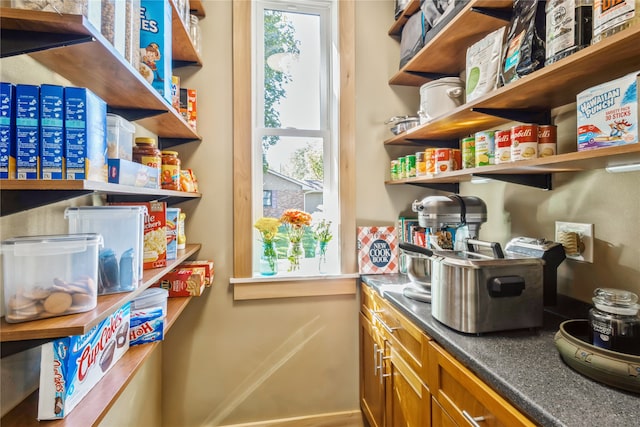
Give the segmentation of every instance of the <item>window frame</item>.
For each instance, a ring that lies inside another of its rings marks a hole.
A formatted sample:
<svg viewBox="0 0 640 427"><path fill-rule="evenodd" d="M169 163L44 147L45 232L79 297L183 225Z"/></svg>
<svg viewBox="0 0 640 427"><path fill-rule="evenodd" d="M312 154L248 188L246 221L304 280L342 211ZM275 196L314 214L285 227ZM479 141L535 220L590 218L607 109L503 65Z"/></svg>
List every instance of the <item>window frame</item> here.
<svg viewBox="0 0 640 427"><path fill-rule="evenodd" d="M252 207L254 202L252 165L245 160L251 157L253 148L252 109L253 96L251 87L252 69L251 49L253 36L252 31L252 3L244 0L233 0L233 82L234 100L233 104L234 146L234 217L233 274L234 278L253 278L253 262L252 258L253 238L253 226ZM340 226L338 230L342 248L340 271L345 275L352 276L357 271L355 247L355 131L355 86L353 79L355 65L354 46L355 1L338 1L339 53L339 74L335 80L340 92L338 132L340 143L336 150L339 166L337 171L340 175L339 187L340 211Z"/></svg>

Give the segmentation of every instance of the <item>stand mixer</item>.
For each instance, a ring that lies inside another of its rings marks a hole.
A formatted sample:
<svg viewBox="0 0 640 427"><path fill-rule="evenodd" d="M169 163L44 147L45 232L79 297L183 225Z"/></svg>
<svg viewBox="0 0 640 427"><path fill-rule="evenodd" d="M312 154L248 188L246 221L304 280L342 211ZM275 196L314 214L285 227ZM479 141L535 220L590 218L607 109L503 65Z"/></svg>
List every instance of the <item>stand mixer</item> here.
<svg viewBox="0 0 640 427"><path fill-rule="evenodd" d="M412 210L418 213L418 221L420 226L429 229L434 233L450 228L463 231L466 238L477 239L481 224L487 221L487 212L485 203L479 198L471 196L447 195L449 196L429 196L419 201L413 201ZM406 297L425 302L431 302L431 260L432 250L401 243L400 247L407 256L407 271L411 284L404 288L403 293Z"/></svg>

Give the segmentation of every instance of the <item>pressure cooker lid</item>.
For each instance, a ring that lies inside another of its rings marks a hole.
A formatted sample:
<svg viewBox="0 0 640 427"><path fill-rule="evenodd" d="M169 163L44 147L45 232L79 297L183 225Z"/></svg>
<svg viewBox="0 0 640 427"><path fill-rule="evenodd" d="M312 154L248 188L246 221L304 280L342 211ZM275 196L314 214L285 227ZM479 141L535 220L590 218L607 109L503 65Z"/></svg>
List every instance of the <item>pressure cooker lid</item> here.
<svg viewBox="0 0 640 427"><path fill-rule="evenodd" d="M444 85L449 86L463 86L463 82L460 78L456 77L445 77L426 83L421 86L421 91L424 87L424 89L436 87Z"/></svg>

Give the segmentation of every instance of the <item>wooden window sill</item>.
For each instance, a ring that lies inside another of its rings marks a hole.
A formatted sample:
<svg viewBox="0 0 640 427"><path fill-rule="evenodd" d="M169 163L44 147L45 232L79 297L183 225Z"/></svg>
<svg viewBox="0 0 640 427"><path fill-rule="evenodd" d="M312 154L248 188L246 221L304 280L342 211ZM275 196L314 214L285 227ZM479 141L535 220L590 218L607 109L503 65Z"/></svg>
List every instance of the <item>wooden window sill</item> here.
<svg viewBox="0 0 640 427"><path fill-rule="evenodd" d="M356 273L349 274L295 277L279 276L273 277L230 278L230 283L233 287L234 300L247 300L264 299L342 295L355 295L358 282L360 275Z"/></svg>

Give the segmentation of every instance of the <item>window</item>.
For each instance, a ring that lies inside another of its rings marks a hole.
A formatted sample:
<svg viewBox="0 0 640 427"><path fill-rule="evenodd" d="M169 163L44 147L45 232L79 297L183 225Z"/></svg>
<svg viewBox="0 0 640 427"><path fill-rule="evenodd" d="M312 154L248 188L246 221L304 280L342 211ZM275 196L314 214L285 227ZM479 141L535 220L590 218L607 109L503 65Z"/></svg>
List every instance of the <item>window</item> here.
<svg viewBox="0 0 640 427"><path fill-rule="evenodd" d="M322 217L331 221L333 238L328 253L332 259L330 273L354 273L355 269L355 239L353 151L353 111L354 87L351 78L353 67L353 33L354 3L334 1L250 2L238 0L234 3L234 210L234 277L239 278L256 276L261 245L258 232L252 226L262 216L278 217L285 209L292 208L308 211L316 220ZM314 275L313 241L304 250L306 262L296 276ZM338 20L350 23L342 26L347 37L337 38ZM286 275L286 260L283 255L278 275ZM341 52L346 52L347 61L338 61Z"/></svg>

